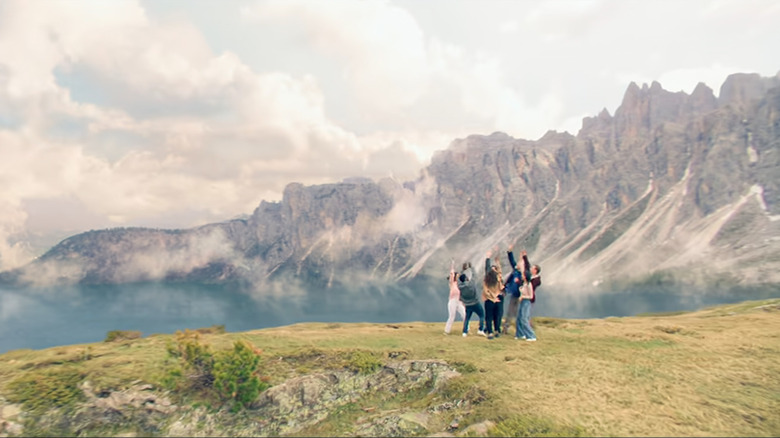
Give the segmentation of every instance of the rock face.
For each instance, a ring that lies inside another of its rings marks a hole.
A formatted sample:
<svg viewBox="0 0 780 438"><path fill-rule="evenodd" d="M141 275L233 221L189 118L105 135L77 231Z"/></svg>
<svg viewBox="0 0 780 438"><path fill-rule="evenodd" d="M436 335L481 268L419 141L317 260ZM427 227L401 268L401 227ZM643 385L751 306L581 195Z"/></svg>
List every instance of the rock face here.
<svg viewBox="0 0 780 438"><path fill-rule="evenodd" d="M376 394L399 394L420 389L430 388L430 392L437 392L446 381L461 375L446 362L435 360L406 360L388 363L376 373L364 374L342 369L320 374L311 374L291 379L264 391L250 407L240 415L198 407L173 405L167 396L150 385L139 382L126 389L96 393L87 381L80 386L86 400L70 412L52 409L36 419L40 431L58 431L81 435L103 435L108 431L115 436L281 436L296 433L323 420L338 408ZM435 409L428 412L403 412L390 415L368 415L355 431L381 436L406 436L427 432L426 417L439 414ZM17 405L6 404L0 397L0 436L25 435L21 420L27 414ZM451 405L450 410L465 408L470 403L464 399L445 403Z"/></svg>
<svg viewBox="0 0 780 438"><path fill-rule="evenodd" d="M516 139L502 133L458 139L434 156L415 182L357 180L309 187L294 183L287 186L281 203L261 202L251 217L187 230L118 229L89 232L66 239L30 265L2 276L7 280L26 282L58 281L90 283L116 283L144 280L238 281L258 285L293 279L332 287L338 284L412 280L425 277L438 278L448 267L450 258L470 260L478 267L487 248L511 244L528 250L532 262L543 265L547 284L570 282L576 284L604 279L645 276L656 271L683 272L691 279L732 271L735 264L740 265L739 281L751 284L780 283L780 128L780 77L764 78L757 75L734 74L723 83L718 98L702 83L691 94L666 92L658 82L643 86L631 83L613 117L605 110L595 117L585 119L577 136L552 131L535 141Z"/></svg>

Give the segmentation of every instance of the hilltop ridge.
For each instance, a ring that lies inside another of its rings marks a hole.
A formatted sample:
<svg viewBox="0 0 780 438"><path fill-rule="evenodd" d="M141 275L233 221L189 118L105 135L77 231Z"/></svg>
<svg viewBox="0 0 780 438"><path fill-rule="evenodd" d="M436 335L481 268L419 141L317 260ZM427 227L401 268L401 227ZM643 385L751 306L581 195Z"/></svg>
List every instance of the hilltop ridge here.
<svg viewBox="0 0 780 438"><path fill-rule="evenodd" d="M260 358L258 372L269 385L246 409L232 410L233 404L204 389L183 385L187 374L170 373L179 368L179 359L169 353L180 336L158 335L144 337L116 332L102 343L57 347L38 351L18 350L0 355L0 435L201 436L431 436L592 436L776 436L780 430L780 373L778 341L780 330L780 299L713 307L695 312L586 320L533 318L540 341L531 344L505 336L492 340L481 337L442 336L443 323L356 324L310 323L238 333L222 333L217 326L198 330L198 341L217 352L230 350L235 341L250 343Z"/></svg>

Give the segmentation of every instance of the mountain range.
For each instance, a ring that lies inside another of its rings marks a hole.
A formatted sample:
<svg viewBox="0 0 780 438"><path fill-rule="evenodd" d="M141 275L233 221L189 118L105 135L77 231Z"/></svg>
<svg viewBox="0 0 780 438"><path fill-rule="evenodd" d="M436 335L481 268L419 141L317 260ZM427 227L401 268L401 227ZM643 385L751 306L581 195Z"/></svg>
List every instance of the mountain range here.
<svg viewBox="0 0 780 438"><path fill-rule="evenodd" d="M281 202L262 202L250 216L190 229L121 228L90 231L67 238L28 265L0 274L0 280L23 284L71 283L94 284L158 281L236 282L278 292L293 287L337 288L341 285L394 283L445 277L451 262L471 261L476 268L482 265L486 252L496 247L506 272L505 249L527 250L532 263L540 264L545 284L577 288L653 279L688 284L780 285L780 73L773 77L739 73L728 76L717 95L701 82L692 93L666 91L660 84L630 84L613 116L605 109L595 117L585 117L578 135L549 131L537 141L517 139L500 132L457 139L435 155L414 181L348 179L338 183L308 186L293 182L286 186Z"/></svg>

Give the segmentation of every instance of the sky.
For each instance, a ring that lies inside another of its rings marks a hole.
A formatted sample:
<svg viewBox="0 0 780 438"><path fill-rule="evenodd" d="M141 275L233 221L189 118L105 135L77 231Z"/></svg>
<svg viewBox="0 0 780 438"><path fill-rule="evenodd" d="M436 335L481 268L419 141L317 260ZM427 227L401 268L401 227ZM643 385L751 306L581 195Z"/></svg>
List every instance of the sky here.
<svg viewBox="0 0 780 438"><path fill-rule="evenodd" d="M547 0L302 0L28 1L0 0L0 271L24 264L67 236L93 229L134 226L187 228L251 214L261 201L279 201L287 183L322 184L357 176L408 181L417 177L435 151L445 149L454 139L499 131L533 141L549 130L577 134L583 117L615 112L629 83L659 82L666 90L691 92L702 81L717 93L727 75L739 72L773 76L780 70L780 3L775 0Z"/></svg>

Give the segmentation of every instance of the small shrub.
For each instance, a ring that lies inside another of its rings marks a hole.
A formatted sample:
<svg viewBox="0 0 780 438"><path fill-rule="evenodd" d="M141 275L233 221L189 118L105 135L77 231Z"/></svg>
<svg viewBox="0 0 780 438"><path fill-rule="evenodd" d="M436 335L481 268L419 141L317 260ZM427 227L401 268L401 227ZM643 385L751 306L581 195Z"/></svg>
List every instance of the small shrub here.
<svg viewBox="0 0 780 438"><path fill-rule="evenodd" d="M347 360L347 368L363 374L369 374L374 372L381 368L383 365L382 361L374 354L366 351L359 350L351 352Z"/></svg>
<svg viewBox="0 0 780 438"><path fill-rule="evenodd" d="M403 360L408 358L409 356L409 351L399 350L397 351L389 351L386 356L390 359L399 360Z"/></svg>
<svg viewBox="0 0 780 438"><path fill-rule="evenodd" d="M27 373L9 383L10 392L7 399L14 403L20 403L29 410L38 413L42 413L49 409L70 406L76 402L83 400L84 396L79 387L80 382L84 379L84 375L71 368L65 368L57 371L33 372Z"/></svg>
<svg viewBox="0 0 780 438"><path fill-rule="evenodd" d="M459 372L462 374L473 373L477 372L478 368L474 365L470 363L464 362L452 362L453 367Z"/></svg>
<svg viewBox="0 0 780 438"><path fill-rule="evenodd" d="M245 341L235 341L232 350L218 354L214 364L214 386L222 399L235 401L234 410L248 407L256 398L259 393L267 388L268 384L260 379L257 370L260 361L259 350Z"/></svg>
<svg viewBox="0 0 780 438"><path fill-rule="evenodd" d="M193 331L187 329L183 332L177 331L175 335L176 345L168 344L168 352L171 356L179 358L183 367L182 371L183 376L187 378L195 389L202 389L211 387L214 380L213 372L214 360L214 356L209 346L200 342L200 333Z"/></svg>
<svg viewBox="0 0 780 438"><path fill-rule="evenodd" d="M183 380L185 388L207 393L215 393L221 400L235 402L232 408L235 411L248 406L254 401L258 394L269 386L265 379L258 374L258 368L261 351L246 341L235 341L232 350L213 353L209 345L201 343L200 333L196 331L186 330L175 334L176 343L167 345L168 354L179 359L181 367L172 368L162 382L165 387L172 390L181 388Z"/></svg>
<svg viewBox="0 0 780 438"><path fill-rule="evenodd" d="M137 339L141 337L142 333L139 331L112 330L108 332L104 342L112 342L117 341Z"/></svg>
<svg viewBox="0 0 780 438"><path fill-rule="evenodd" d="M465 400L477 405L488 399L487 392L484 390L471 378L461 376L459 377L447 380L442 386L440 391L443 397L450 400Z"/></svg>

